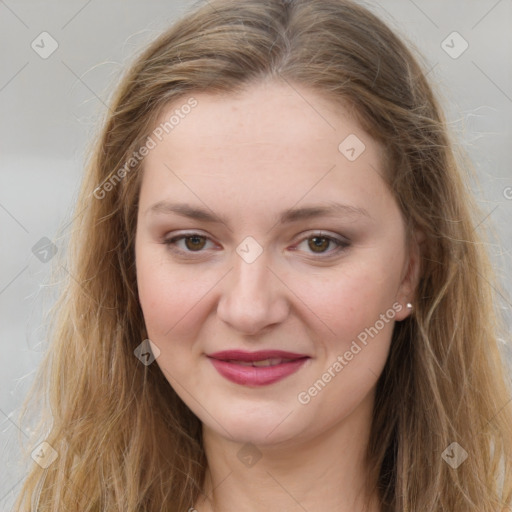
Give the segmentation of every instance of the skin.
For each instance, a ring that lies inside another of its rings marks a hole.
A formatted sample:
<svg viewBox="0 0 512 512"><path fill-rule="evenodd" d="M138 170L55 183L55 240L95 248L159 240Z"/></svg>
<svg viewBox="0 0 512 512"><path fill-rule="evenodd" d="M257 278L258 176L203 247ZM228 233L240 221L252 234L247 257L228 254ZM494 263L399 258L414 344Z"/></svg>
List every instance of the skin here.
<svg viewBox="0 0 512 512"><path fill-rule="evenodd" d="M203 498L190 505L201 511L363 511L363 498L371 498L370 511L380 511L376 496L366 496L364 455L369 436L376 383L387 359L394 323L408 317L419 272L419 244L408 244L403 217L382 176L383 150L345 110L305 87L272 81L250 85L243 93L222 95L194 94L199 104L146 156L138 213L136 241L136 261L139 295L149 337L160 352L156 361L172 387L202 422L204 443L209 464ZM205 354L235 348L251 351L277 349L306 354L311 358L299 371L274 384L254 388L229 382L217 372ZM395 304L400 310L349 362L305 405L297 396L310 388L365 329L373 325ZM284 210L332 201L367 210L368 216L340 214L278 224L275 219ZM159 201L186 202L225 217L227 224L216 224L150 210ZM349 134L356 134L366 148L355 161L349 161L337 148ZM249 264L235 250L250 235L264 251ZM312 239L320 230L335 238L348 239L351 243L337 252L336 244L322 239L316 252ZM179 240L174 248L185 252L178 256L164 240L182 233L198 232L207 239ZM258 460L251 468L236 455L247 442L246 450ZM169 106L161 116L163 122L185 100Z"/></svg>

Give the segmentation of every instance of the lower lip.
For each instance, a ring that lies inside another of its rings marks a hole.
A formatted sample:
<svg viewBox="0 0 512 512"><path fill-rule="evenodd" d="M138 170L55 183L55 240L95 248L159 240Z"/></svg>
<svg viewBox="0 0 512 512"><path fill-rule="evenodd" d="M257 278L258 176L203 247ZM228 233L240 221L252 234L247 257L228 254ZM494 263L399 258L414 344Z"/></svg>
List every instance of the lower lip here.
<svg viewBox="0 0 512 512"><path fill-rule="evenodd" d="M309 358L304 358L272 366L261 367L247 366L211 358L210 359L213 365L222 376L231 381L238 384L252 386L261 386L268 385L283 379L299 370Z"/></svg>

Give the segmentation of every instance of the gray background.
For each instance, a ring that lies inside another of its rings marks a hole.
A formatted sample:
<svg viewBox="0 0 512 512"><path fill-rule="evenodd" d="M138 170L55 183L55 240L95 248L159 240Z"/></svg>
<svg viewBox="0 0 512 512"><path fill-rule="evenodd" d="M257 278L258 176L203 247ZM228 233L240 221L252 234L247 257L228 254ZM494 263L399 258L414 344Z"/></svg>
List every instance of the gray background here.
<svg viewBox="0 0 512 512"><path fill-rule="evenodd" d="M25 472L19 465L18 436L25 440L26 432L16 423L16 416L44 349L44 328L41 317L55 298L56 288L49 283L50 262L44 263L31 249L45 236L61 247L63 240L56 240L58 231L69 219L77 192L88 143L106 109L105 103L123 67L140 47L148 42L189 7L192 2L171 0L134 1L94 0L82 1L0 0L0 219L2 247L0 254L0 312L1 316L0 401L0 511L9 510ZM476 193L484 213L478 229L496 228L496 238L490 248L505 291L501 304L510 322L512 223L512 0L390 0L366 3L422 52L431 79L435 82L450 123L460 142L474 160L482 186ZM58 49L44 60L30 45L45 30L58 42ZM461 39L446 38L456 30L470 46L456 59L445 51L448 44L452 53L462 49Z"/></svg>

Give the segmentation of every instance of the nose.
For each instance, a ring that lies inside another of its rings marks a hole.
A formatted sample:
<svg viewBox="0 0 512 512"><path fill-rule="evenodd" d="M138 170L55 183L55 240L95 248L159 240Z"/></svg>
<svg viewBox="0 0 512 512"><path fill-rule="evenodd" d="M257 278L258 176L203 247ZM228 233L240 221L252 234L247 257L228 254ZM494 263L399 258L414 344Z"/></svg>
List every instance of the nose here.
<svg viewBox="0 0 512 512"><path fill-rule="evenodd" d="M275 271L269 267L265 251L255 261L248 263L236 254L233 268L223 281L223 286L217 309L217 313L220 319L230 325L231 328L243 334L254 335L271 325L280 323L288 316L289 308L286 292L287 288L277 276Z"/></svg>

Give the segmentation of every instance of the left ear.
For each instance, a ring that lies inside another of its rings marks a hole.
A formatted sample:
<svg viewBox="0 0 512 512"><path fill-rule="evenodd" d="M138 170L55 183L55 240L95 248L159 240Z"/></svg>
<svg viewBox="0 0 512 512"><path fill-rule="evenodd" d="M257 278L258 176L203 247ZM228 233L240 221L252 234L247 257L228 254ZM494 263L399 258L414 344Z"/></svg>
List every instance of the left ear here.
<svg viewBox="0 0 512 512"><path fill-rule="evenodd" d="M404 320L414 311L416 291L421 274L421 261L425 239L425 235L420 229L415 229L412 234L407 253L407 256L402 276L402 280L397 295L397 301L402 305L402 309L398 311L395 318L398 321ZM407 307L408 302L414 305L412 309Z"/></svg>

